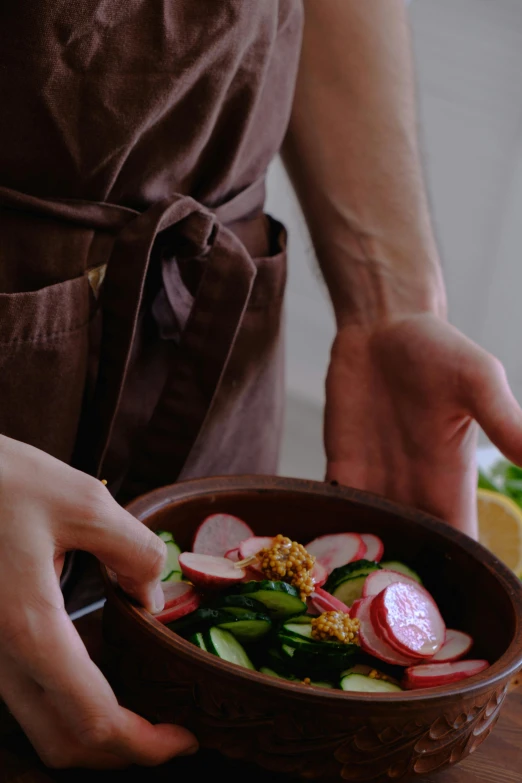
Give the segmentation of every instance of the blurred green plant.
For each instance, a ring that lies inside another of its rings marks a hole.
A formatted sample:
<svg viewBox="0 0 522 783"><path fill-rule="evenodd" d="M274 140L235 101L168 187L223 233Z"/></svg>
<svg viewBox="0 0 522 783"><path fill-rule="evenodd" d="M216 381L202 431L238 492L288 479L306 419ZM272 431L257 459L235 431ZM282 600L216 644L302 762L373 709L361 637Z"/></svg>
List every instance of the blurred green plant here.
<svg viewBox="0 0 522 783"><path fill-rule="evenodd" d="M478 481L478 487L502 493L513 499L522 509L522 469L505 459L500 459L486 472L479 470Z"/></svg>

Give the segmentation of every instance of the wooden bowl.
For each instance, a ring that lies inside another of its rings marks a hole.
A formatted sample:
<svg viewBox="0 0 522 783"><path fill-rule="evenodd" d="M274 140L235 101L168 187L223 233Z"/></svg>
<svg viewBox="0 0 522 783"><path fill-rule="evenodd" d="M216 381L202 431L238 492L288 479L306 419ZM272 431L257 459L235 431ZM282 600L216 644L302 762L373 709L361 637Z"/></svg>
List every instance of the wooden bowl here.
<svg viewBox="0 0 522 783"><path fill-rule="evenodd" d="M152 529L170 529L182 548L190 548L192 536L199 523L210 513L227 512L241 517L260 535L284 534L305 543L319 534L350 531L375 533L384 540L386 559L400 559L414 565L437 601L449 626L469 632L477 642L471 655L490 660L491 668L482 674L455 685L399 694L354 694L294 684L240 668L205 653L173 633L127 599L106 571L107 602L104 617L108 675L122 703L153 721L181 723L194 731L203 747L215 749L231 758L249 760L271 771L311 779L359 781L389 781L415 778L460 762L484 741L496 722L511 679L522 667L522 586L512 573L484 548L436 519L360 491L309 481L267 477L226 477L190 481L157 490L131 503L128 510Z"/></svg>

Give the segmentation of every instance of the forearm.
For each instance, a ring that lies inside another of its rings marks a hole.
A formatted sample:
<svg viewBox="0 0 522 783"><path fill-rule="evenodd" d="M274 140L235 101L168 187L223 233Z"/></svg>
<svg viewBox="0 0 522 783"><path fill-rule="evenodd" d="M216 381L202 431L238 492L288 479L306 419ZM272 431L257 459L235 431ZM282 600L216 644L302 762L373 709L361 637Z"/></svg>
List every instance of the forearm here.
<svg viewBox="0 0 522 783"><path fill-rule="evenodd" d="M333 301L338 323L365 324L407 313L429 311L445 315L445 295L436 247L431 227L418 150L410 45L404 0L305 0L305 30L301 63L292 118L284 150L284 159L305 213L320 264Z"/></svg>

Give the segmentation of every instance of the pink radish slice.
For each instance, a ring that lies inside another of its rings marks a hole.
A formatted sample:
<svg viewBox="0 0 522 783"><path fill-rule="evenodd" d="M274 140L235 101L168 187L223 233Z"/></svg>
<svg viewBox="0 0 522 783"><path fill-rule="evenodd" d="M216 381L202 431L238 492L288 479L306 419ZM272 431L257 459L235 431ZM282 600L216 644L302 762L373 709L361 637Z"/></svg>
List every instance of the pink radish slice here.
<svg viewBox="0 0 522 783"><path fill-rule="evenodd" d="M186 582L179 582L161 583L165 600L165 604L164 608L169 608L189 598L195 592L194 587Z"/></svg>
<svg viewBox="0 0 522 783"><path fill-rule="evenodd" d="M406 670L404 683L407 688L412 689L416 689L434 687L454 683L459 681L476 675L489 668L489 663L484 660L468 660L466 661L420 665L411 667Z"/></svg>
<svg viewBox="0 0 522 783"><path fill-rule="evenodd" d="M354 613L352 606L351 616L359 620L361 624L359 635L361 647L364 651L381 660L391 664L405 667L410 666L415 662L411 657L401 655L398 653L379 637L373 625L371 617L371 606L373 598L359 600L357 608Z"/></svg>
<svg viewBox="0 0 522 783"><path fill-rule="evenodd" d="M314 591L309 599L309 606L319 614L330 611L335 611L350 614L350 610L343 602L331 595L320 587L315 587Z"/></svg>
<svg viewBox="0 0 522 783"><path fill-rule="evenodd" d="M384 624L378 612L378 604L371 599L373 601L370 612L374 628L378 636L392 648L397 653L402 656L406 655L406 656L410 657L412 664L419 664L424 663L428 660L423 654L415 654L410 650L401 645L398 644L395 638L391 636L387 628Z"/></svg>
<svg viewBox="0 0 522 783"><path fill-rule="evenodd" d="M366 599L356 599L352 605L350 609L350 616L353 618L357 617L357 612L361 602Z"/></svg>
<svg viewBox="0 0 522 783"><path fill-rule="evenodd" d="M239 559L242 560L253 556L259 553L263 549L270 547L273 543L273 537L266 537L252 536L240 542L239 547Z"/></svg>
<svg viewBox="0 0 522 783"><path fill-rule="evenodd" d="M166 608L156 615L155 614L155 619L164 624L172 622L194 611L200 607L201 600L197 593L194 590L193 593L186 599L173 606Z"/></svg>
<svg viewBox="0 0 522 783"><path fill-rule="evenodd" d="M430 657L437 653L444 643L446 628L437 606L428 592L418 584L398 582L387 587L373 599L372 617L377 616L391 643L393 639L393 646L407 654L415 656Z"/></svg>
<svg viewBox="0 0 522 783"><path fill-rule="evenodd" d="M240 557L239 552L239 548L237 547L227 551L224 556L226 558L231 560L235 562L239 561Z"/></svg>
<svg viewBox="0 0 522 783"><path fill-rule="evenodd" d="M308 552L316 557L317 561L330 573L336 568L362 558L366 548L361 538L358 534L350 533L342 533L322 536L315 539L305 546Z"/></svg>
<svg viewBox="0 0 522 783"><path fill-rule="evenodd" d="M366 552L362 557L369 561L380 562L384 554L384 545L380 538L372 534L360 534L361 539L366 546Z"/></svg>
<svg viewBox="0 0 522 783"><path fill-rule="evenodd" d="M446 633L446 639L442 647L433 657L429 659L429 663L444 663L457 661L465 656L472 647L474 642L471 636L463 632L449 628Z"/></svg>
<svg viewBox="0 0 522 783"><path fill-rule="evenodd" d="M390 585L396 583L404 583L418 585L418 582L398 572L382 569L369 574L364 583L363 588L363 598L373 597L377 595Z"/></svg>
<svg viewBox="0 0 522 783"><path fill-rule="evenodd" d="M253 532L245 522L229 514L213 514L205 519L198 528L194 537L192 549L193 553L217 556L224 556L226 552L233 548L238 547L241 541L253 536Z"/></svg>
<svg viewBox="0 0 522 783"><path fill-rule="evenodd" d="M317 561L314 564L311 574L313 580L316 587L321 587L327 581L328 577L328 573L322 564Z"/></svg>
<svg viewBox="0 0 522 783"><path fill-rule="evenodd" d="M236 566L231 560L222 557L184 552L179 557L179 564L185 576L195 585L208 590L215 589L222 589L243 580L245 576L245 570Z"/></svg>

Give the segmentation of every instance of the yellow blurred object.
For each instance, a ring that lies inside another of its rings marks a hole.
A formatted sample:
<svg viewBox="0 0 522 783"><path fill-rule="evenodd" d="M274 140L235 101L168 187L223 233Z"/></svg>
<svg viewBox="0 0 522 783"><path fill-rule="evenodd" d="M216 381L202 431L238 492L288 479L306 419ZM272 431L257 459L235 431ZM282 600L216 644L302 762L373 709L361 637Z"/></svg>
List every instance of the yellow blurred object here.
<svg viewBox="0 0 522 783"><path fill-rule="evenodd" d="M480 488L477 492L479 531L480 542L511 568L518 577L522 579L522 509L510 498L500 493Z"/></svg>

